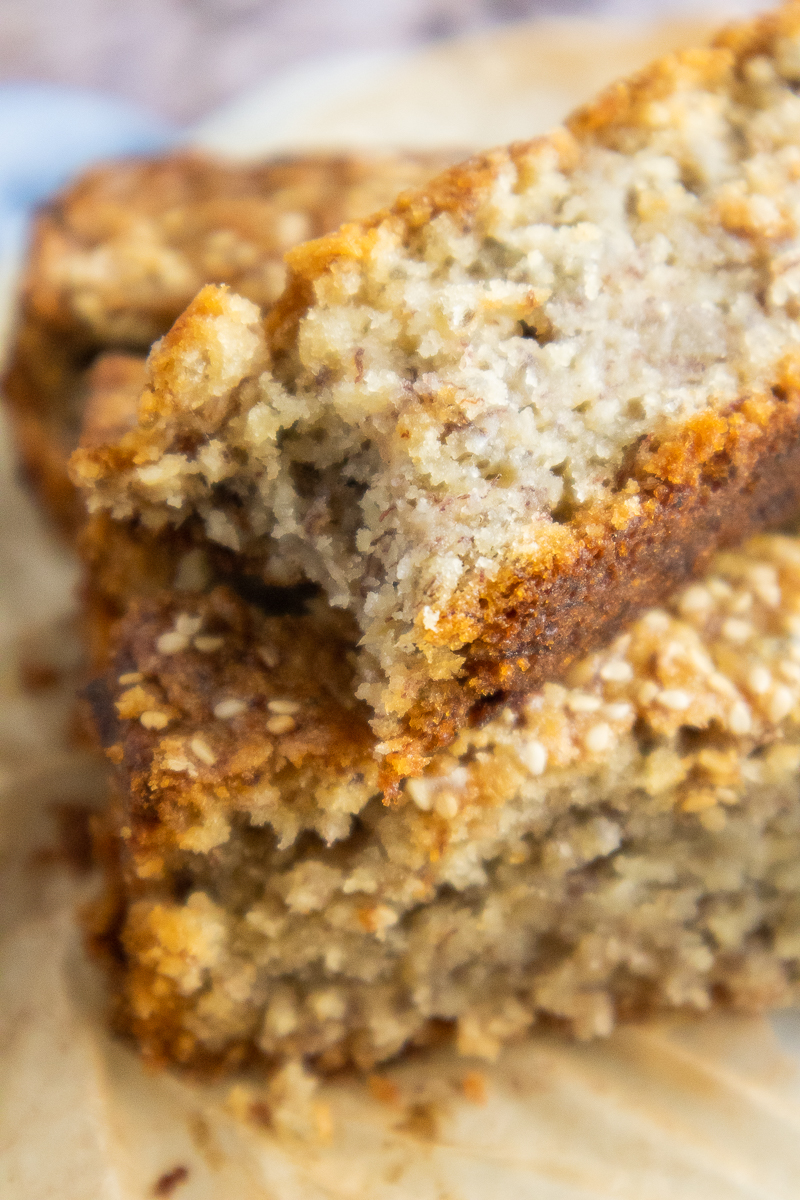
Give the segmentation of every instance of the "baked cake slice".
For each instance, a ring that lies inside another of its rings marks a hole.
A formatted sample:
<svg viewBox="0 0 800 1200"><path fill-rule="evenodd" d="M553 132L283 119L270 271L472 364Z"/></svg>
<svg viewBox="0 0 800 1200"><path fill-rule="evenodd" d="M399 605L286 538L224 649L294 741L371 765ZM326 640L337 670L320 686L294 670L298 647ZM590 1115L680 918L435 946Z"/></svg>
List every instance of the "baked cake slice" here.
<svg viewBox="0 0 800 1200"><path fill-rule="evenodd" d="M454 154L312 155L242 164L185 152L152 159L122 161L88 171L37 214L23 280L15 341L3 385L23 466L54 518L71 533L82 516L65 465L75 445L87 389L85 371L98 354L109 351L146 354L154 340L163 335L205 282L228 283L266 310L279 295L285 282L284 252L291 247L390 201L401 188L420 184L454 158Z"/></svg>
<svg viewBox="0 0 800 1200"><path fill-rule="evenodd" d="M273 1062L304 1056L323 1069L375 1063L453 1031L462 1053L489 1056L536 1021L556 1022L582 1038L608 1033L617 1020L670 1009L704 1010L722 1003L752 1012L798 1000L800 966L800 539L772 536L717 558L709 576L645 615L605 649L575 664L564 685L549 684L479 727L463 730L420 778L407 781L395 807L381 802L380 763L366 705L353 697L355 631L350 617L316 601L305 614L270 616L221 587L206 595L174 593L137 601L119 629L115 670L91 690L96 719L116 772L116 795L102 838L108 885L91 918L93 936L113 972L116 1021L154 1062L218 1069L260 1055Z"/></svg>
<svg viewBox="0 0 800 1200"><path fill-rule="evenodd" d="M137 427L117 441L79 452L72 462L92 508L158 528L200 518L210 539L262 564L264 579L304 577L323 585L333 605L352 611L360 628L358 694L370 705L388 782L417 772L478 713L553 679L706 564L713 550L791 514L800 503L800 234L800 3L719 35L713 46L675 54L609 91L550 136L472 159L374 216L290 252L288 289L267 318L247 299L214 287L204 290L152 354Z"/></svg>

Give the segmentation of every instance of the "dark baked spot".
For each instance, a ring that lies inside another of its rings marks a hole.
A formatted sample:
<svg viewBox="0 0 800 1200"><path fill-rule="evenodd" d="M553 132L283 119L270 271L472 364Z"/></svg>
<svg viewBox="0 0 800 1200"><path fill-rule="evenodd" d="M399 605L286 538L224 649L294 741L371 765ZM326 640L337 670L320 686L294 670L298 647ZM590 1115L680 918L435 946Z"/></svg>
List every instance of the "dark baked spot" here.
<svg viewBox="0 0 800 1200"><path fill-rule="evenodd" d="M167 1197L172 1195L176 1188L185 1183L189 1176L189 1171L187 1167L183 1165L178 1165L160 1176L153 1186L151 1194L155 1197Z"/></svg>

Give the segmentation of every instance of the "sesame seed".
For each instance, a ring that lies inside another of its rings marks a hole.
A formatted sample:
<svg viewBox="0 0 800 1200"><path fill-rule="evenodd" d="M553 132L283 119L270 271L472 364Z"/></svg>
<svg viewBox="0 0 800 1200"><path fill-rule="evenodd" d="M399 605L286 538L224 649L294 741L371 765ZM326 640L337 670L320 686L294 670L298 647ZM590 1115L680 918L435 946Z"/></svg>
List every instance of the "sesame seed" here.
<svg viewBox="0 0 800 1200"><path fill-rule="evenodd" d="M595 712L602 706L602 702L598 697L584 693L578 692L574 692L568 698L566 704L570 711L576 714L581 713Z"/></svg>
<svg viewBox="0 0 800 1200"><path fill-rule="evenodd" d="M616 660L611 660L602 667L599 673L601 679L610 682L618 682L622 683L630 681L633 677L633 668L626 660L618 659Z"/></svg>
<svg viewBox="0 0 800 1200"><path fill-rule="evenodd" d="M763 665L755 665L748 674L747 685L749 690L755 695L763 695L768 691L772 685L773 681L770 671Z"/></svg>
<svg viewBox="0 0 800 1200"><path fill-rule="evenodd" d="M727 640L737 644L740 644L750 639L754 633L754 628L751 623L737 618L732 617L724 621L721 628L721 634Z"/></svg>
<svg viewBox="0 0 800 1200"><path fill-rule="evenodd" d="M788 681L794 683L800 682L800 666L792 661L784 660L779 666L779 673Z"/></svg>
<svg viewBox="0 0 800 1200"><path fill-rule="evenodd" d="M204 653L211 653L221 648L224 644L224 639L222 636L200 635L194 638L193 644L196 649Z"/></svg>
<svg viewBox="0 0 800 1200"><path fill-rule="evenodd" d="M517 750L517 754L520 760L528 769L532 775L537 776L543 774L547 764L548 755L546 749L539 741L531 740L522 744Z"/></svg>
<svg viewBox="0 0 800 1200"><path fill-rule="evenodd" d="M273 669L279 665L280 661L280 655L276 649L272 647L264 645L257 648L257 652L262 661L268 668Z"/></svg>
<svg viewBox="0 0 800 1200"><path fill-rule="evenodd" d="M282 715L293 715L300 711L301 706L298 702L286 699L274 699L268 702L267 707L271 713Z"/></svg>
<svg viewBox="0 0 800 1200"><path fill-rule="evenodd" d="M757 596L765 606L773 609L778 608L781 602L782 596L781 590L777 583L767 584L758 584L754 589Z"/></svg>
<svg viewBox="0 0 800 1200"><path fill-rule="evenodd" d="M729 611L739 616L743 615L751 610L753 605L753 595L748 591L740 591L735 594L729 604Z"/></svg>
<svg viewBox="0 0 800 1200"><path fill-rule="evenodd" d="M432 784L430 780L425 778L413 778L406 781L405 789L416 807L425 812L430 811L433 802L432 791Z"/></svg>
<svg viewBox="0 0 800 1200"><path fill-rule="evenodd" d="M665 708L675 711L684 711L690 707L692 698L690 694L681 689L666 689L658 693L656 698L658 703Z"/></svg>
<svg viewBox="0 0 800 1200"><path fill-rule="evenodd" d="M717 671L713 671L706 679L706 683L709 688L721 695L730 696L736 693L734 686L726 676Z"/></svg>
<svg viewBox="0 0 800 1200"><path fill-rule="evenodd" d="M773 692L769 702L769 716L772 721L777 723L785 718L791 712L795 705L795 696L791 689L783 685L779 685Z"/></svg>
<svg viewBox="0 0 800 1200"><path fill-rule="evenodd" d="M202 626L202 617L193 616L183 613L177 616L174 626L176 632L189 639L199 632Z"/></svg>
<svg viewBox="0 0 800 1200"><path fill-rule="evenodd" d="M218 719L223 720L235 717L247 710L248 706L246 702L235 698L228 698L217 703L213 710L214 716Z"/></svg>
<svg viewBox="0 0 800 1200"><path fill-rule="evenodd" d="M667 613L662 610L654 609L645 614L643 621L644 625L652 632L665 632L669 627L670 623L670 619Z"/></svg>
<svg viewBox="0 0 800 1200"><path fill-rule="evenodd" d="M163 634L156 640L156 648L159 654L166 655L170 655L181 652L187 648L189 643L188 638L183 633L173 630Z"/></svg>
<svg viewBox="0 0 800 1200"><path fill-rule="evenodd" d="M750 710L744 702L738 701L732 706L728 721L729 728L735 735L744 735L750 732L752 725L752 720Z"/></svg>
<svg viewBox="0 0 800 1200"><path fill-rule="evenodd" d="M592 753L601 753L609 748L614 739L613 731L607 723L603 722L592 727L587 733L584 738L584 743L588 751Z"/></svg>
<svg viewBox="0 0 800 1200"><path fill-rule="evenodd" d="M447 819L451 819L456 816L459 810L459 806L457 796L450 789L439 791L435 799L434 807L437 814L442 817Z"/></svg>
<svg viewBox="0 0 800 1200"><path fill-rule="evenodd" d="M607 705L605 709L605 714L610 720L620 722L628 720L633 716L633 707L629 703L623 702Z"/></svg>
<svg viewBox="0 0 800 1200"><path fill-rule="evenodd" d="M196 735L190 740L189 747L192 752L200 761L209 766L216 764L216 756L206 741L201 737Z"/></svg>
<svg viewBox="0 0 800 1200"><path fill-rule="evenodd" d="M699 615L714 607L714 599L707 589L698 584L687 589L680 598L678 606L680 611L683 616Z"/></svg>
<svg viewBox="0 0 800 1200"><path fill-rule="evenodd" d="M287 733L295 729L296 723L291 715L276 715L269 718L266 724L267 730L271 733L277 735Z"/></svg>
<svg viewBox="0 0 800 1200"><path fill-rule="evenodd" d="M780 600L780 590L778 582L778 572L774 566L762 563L752 566L747 573L748 578L759 598L764 603L771 607L776 607Z"/></svg>
<svg viewBox="0 0 800 1200"><path fill-rule="evenodd" d="M195 777L198 773L192 763L184 756L175 756L169 757L164 760L164 765L166 769L179 773L185 773Z"/></svg>
<svg viewBox="0 0 800 1200"><path fill-rule="evenodd" d="M155 710L149 710L142 713L140 717L140 722L145 729L158 730L165 728L169 723L170 718L166 713Z"/></svg>
<svg viewBox="0 0 800 1200"><path fill-rule="evenodd" d="M142 682L145 676L140 672L136 671L123 674L118 677L118 683L121 685L131 685Z"/></svg>

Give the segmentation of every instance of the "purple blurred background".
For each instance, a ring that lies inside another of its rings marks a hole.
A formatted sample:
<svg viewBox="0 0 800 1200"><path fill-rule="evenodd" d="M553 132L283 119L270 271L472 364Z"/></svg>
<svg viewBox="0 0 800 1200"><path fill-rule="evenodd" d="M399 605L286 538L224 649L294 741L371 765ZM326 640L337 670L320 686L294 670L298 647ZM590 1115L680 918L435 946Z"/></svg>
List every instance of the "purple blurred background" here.
<svg viewBox="0 0 800 1200"><path fill-rule="evenodd" d="M673 11L696 15L702 10L732 16L755 7L753 0L577 0L0 0L0 83L24 81L76 85L128 101L179 124L190 123L237 94L274 77L303 60L347 51L400 49L539 15L575 16L601 13L624 18L662 17Z"/></svg>

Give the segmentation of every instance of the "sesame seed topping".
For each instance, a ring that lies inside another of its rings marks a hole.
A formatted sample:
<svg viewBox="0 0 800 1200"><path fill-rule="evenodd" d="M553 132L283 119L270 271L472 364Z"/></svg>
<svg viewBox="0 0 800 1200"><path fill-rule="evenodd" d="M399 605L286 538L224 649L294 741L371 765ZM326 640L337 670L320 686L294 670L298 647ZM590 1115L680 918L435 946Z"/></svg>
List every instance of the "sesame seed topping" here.
<svg viewBox="0 0 800 1200"><path fill-rule="evenodd" d="M608 682L629 682L633 677L633 669L627 661L622 659L618 659L610 661L603 666L599 673L601 679Z"/></svg>
<svg viewBox="0 0 800 1200"><path fill-rule="evenodd" d="M437 814L444 818L451 819L456 816L459 810L458 798L453 791L446 789L439 792L436 797L434 803L434 808Z"/></svg>
<svg viewBox="0 0 800 1200"><path fill-rule="evenodd" d="M706 683L709 688L721 695L730 696L736 693L734 686L726 676L717 671L713 671L706 679Z"/></svg>
<svg viewBox="0 0 800 1200"><path fill-rule="evenodd" d="M176 632L189 639L199 632L202 626L202 617L193 616L183 613L177 616L174 626Z"/></svg>
<svg viewBox="0 0 800 1200"><path fill-rule="evenodd" d="M224 644L224 639L222 636L200 635L194 638L193 644L196 649L204 653L211 653L221 648Z"/></svg>
<svg viewBox="0 0 800 1200"><path fill-rule="evenodd" d="M607 723L603 722L596 725L589 729L584 739L584 743L587 749L591 753L602 753L610 747L614 739L613 731Z"/></svg>
<svg viewBox="0 0 800 1200"><path fill-rule="evenodd" d="M301 706L298 702L286 699L274 699L268 702L267 707L271 713L282 715L294 715L300 711Z"/></svg>
<svg viewBox="0 0 800 1200"><path fill-rule="evenodd" d="M140 717L140 722L145 729L158 730L165 728L169 724L170 718L166 713L155 710L149 710L142 713Z"/></svg>
<svg viewBox="0 0 800 1200"><path fill-rule="evenodd" d="M683 616L699 615L714 607L714 599L709 591L701 585L695 585L687 589L680 598L678 607Z"/></svg>
<svg viewBox="0 0 800 1200"><path fill-rule="evenodd" d="M659 609L655 609L646 613L642 620L644 624L651 632L665 632L669 627L670 623L670 619L667 613Z"/></svg>
<svg viewBox="0 0 800 1200"><path fill-rule="evenodd" d="M729 610L733 613L740 616L750 611L753 605L753 595L748 591L743 591L735 594L729 604Z"/></svg>
<svg viewBox="0 0 800 1200"><path fill-rule="evenodd" d="M735 617L731 617L724 621L721 628L721 634L725 639L734 643L740 644L750 639L754 633L754 628L751 623Z"/></svg>
<svg viewBox="0 0 800 1200"><path fill-rule="evenodd" d="M752 720L750 710L744 702L738 701L732 706L728 721L729 728L734 734L741 735L747 734L751 730L752 724Z"/></svg>
<svg viewBox="0 0 800 1200"><path fill-rule="evenodd" d="M156 641L156 648L159 654L164 655L170 655L181 652L188 647L189 641L186 635L175 630L172 630L162 634Z"/></svg>
<svg viewBox="0 0 800 1200"><path fill-rule="evenodd" d="M273 734L278 735L290 732L295 729L296 723L292 716L287 715L276 715L269 718L266 725L268 731Z"/></svg>
<svg viewBox="0 0 800 1200"><path fill-rule="evenodd" d="M657 694L656 700L661 706L674 711L684 711L690 707L692 696L687 692L681 689L665 689Z"/></svg>
<svg viewBox="0 0 800 1200"><path fill-rule="evenodd" d="M547 764L548 755L546 749L539 741L531 740L520 745L517 749L517 754L521 762L525 765L532 775L537 776L543 774Z"/></svg>
<svg viewBox="0 0 800 1200"><path fill-rule="evenodd" d="M768 692L773 682L772 676L769 670L763 665L755 665L748 674L747 685L749 690L755 695L762 695Z"/></svg>
<svg viewBox="0 0 800 1200"><path fill-rule="evenodd" d="M189 743L189 747L192 752L200 761L209 766L214 765L217 761L216 756L206 741L196 734Z"/></svg>
<svg viewBox="0 0 800 1200"><path fill-rule="evenodd" d="M405 789L413 802L421 811L430 811L433 802L432 789L432 782L426 778L413 778L406 781Z"/></svg>
<svg viewBox="0 0 800 1200"><path fill-rule="evenodd" d="M607 705L604 711L606 715L610 720L619 722L629 720L633 715L633 706L626 702L621 702Z"/></svg>
<svg viewBox="0 0 800 1200"><path fill-rule="evenodd" d="M247 710L248 706L246 702L235 698L228 698L217 703L213 710L214 716L221 720L230 719L239 715Z"/></svg>
<svg viewBox="0 0 800 1200"><path fill-rule="evenodd" d="M791 689L783 685L779 685L773 692L769 702L769 716L772 721L777 723L785 718L791 712L795 705L795 696Z"/></svg>
<svg viewBox="0 0 800 1200"><path fill-rule="evenodd" d="M571 694L567 700L567 707L575 714L581 713L596 712L602 705L602 701L597 697L586 693L576 692Z"/></svg>
<svg viewBox="0 0 800 1200"><path fill-rule="evenodd" d="M785 659L779 666L779 673L788 681L794 683L800 682L800 665Z"/></svg>
<svg viewBox="0 0 800 1200"><path fill-rule="evenodd" d="M184 773L195 776L197 774L196 770L190 761L182 755L177 755L166 758L163 762L166 769L179 773Z"/></svg>
<svg viewBox="0 0 800 1200"><path fill-rule="evenodd" d="M118 684L126 686L142 682L144 678L143 674L138 671L121 674L118 678Z"/></svg>
<svg viewBox="0 0 800 1200"><path fill-rule="evenodd" d="M262 645L257 648L257 652L262 661L268 668L273 669L279 665L280 661L280 655L276 649L270 646Z"/></svg>

